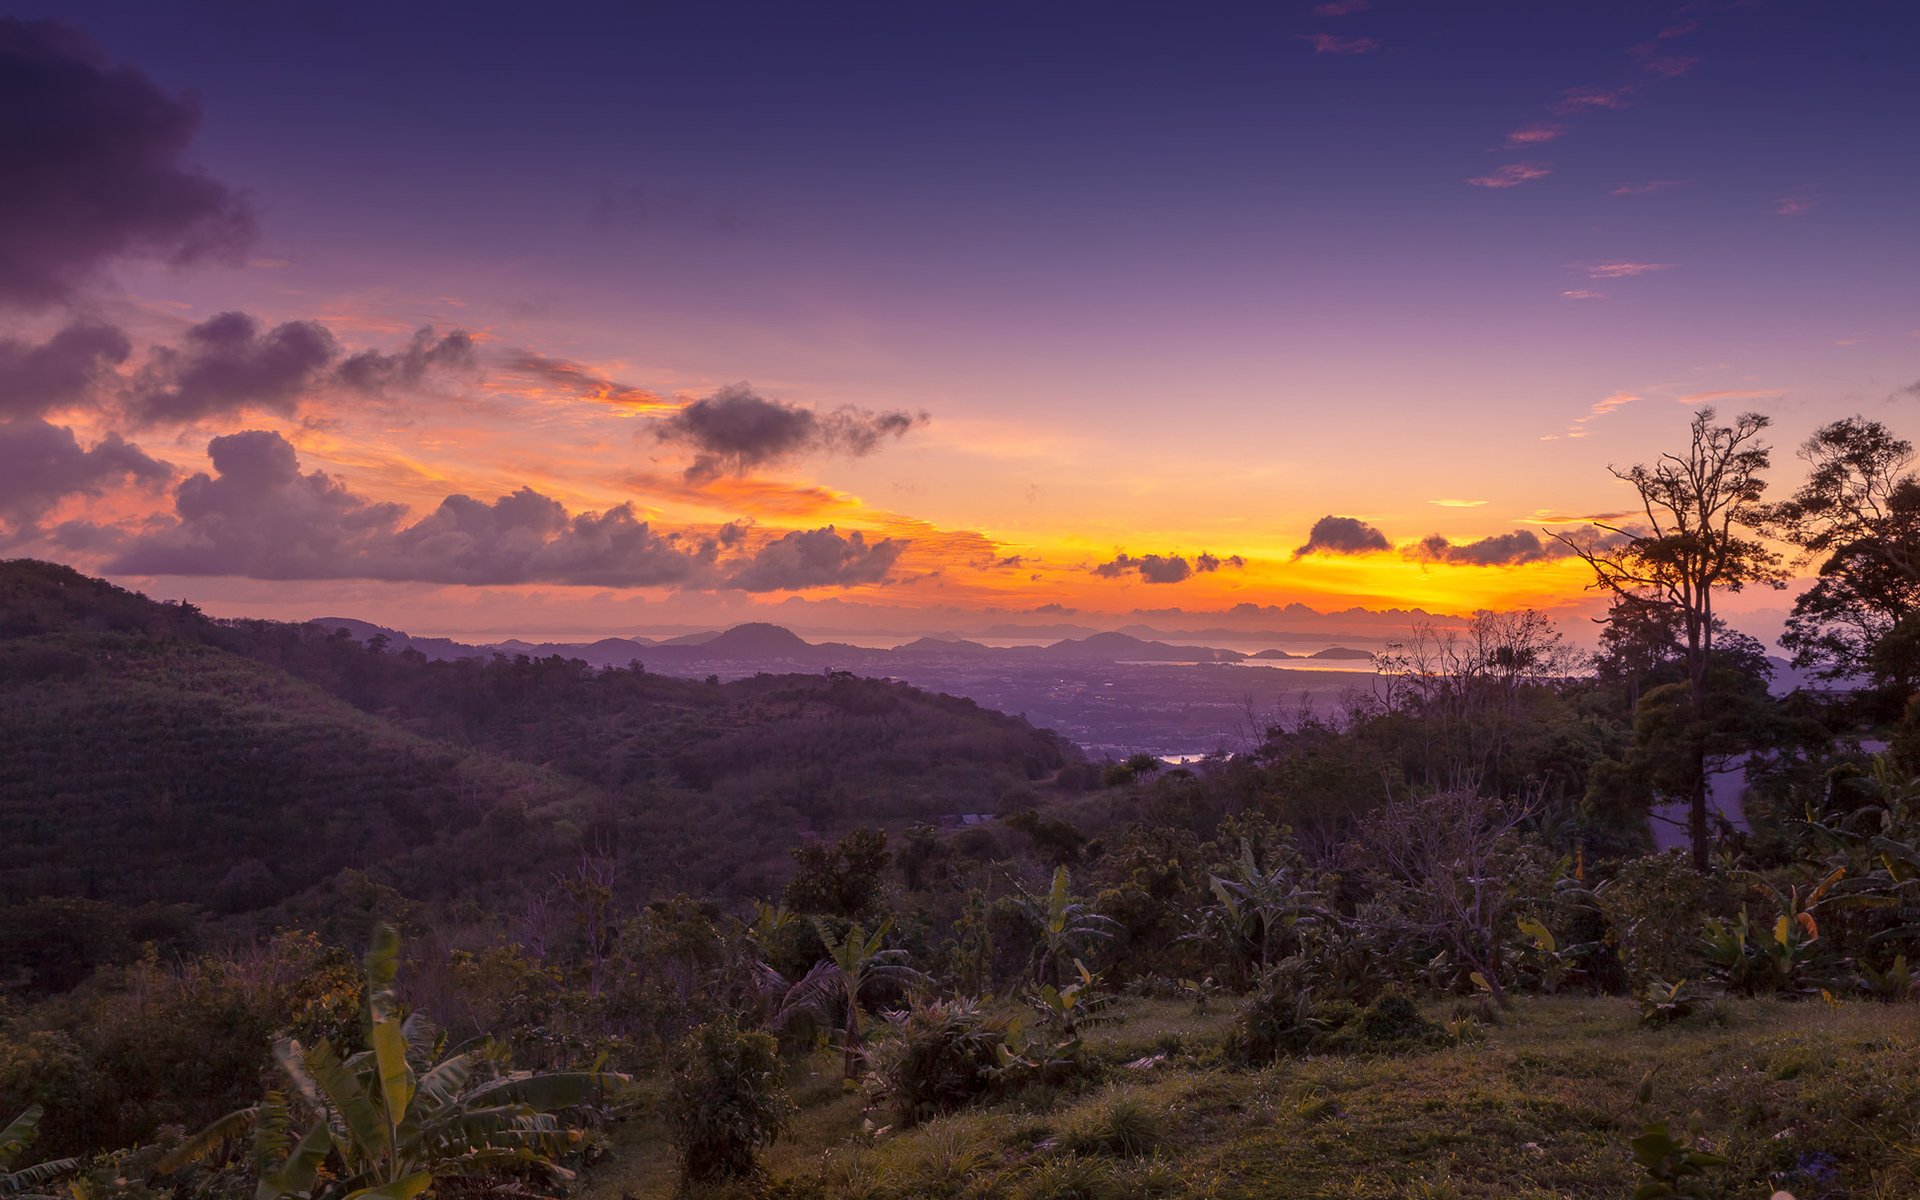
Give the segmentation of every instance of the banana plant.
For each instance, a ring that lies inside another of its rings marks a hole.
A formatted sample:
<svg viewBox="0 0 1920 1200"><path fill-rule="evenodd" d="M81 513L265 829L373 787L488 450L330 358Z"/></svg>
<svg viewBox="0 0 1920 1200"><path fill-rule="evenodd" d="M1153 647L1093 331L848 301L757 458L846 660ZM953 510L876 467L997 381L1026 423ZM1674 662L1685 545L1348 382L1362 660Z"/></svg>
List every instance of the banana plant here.
<svg viewBox="0 0 1920 1200"><path fill-rule="evenodd" d="M1211 875L1208 882L1216 902L1200 911L1198 929L1189 939L1212 944L1225 953L1227 966L1241 979L1257 976L1298 946L1297 928L1327 917L1318 893L1308 886L1303 871L1296 862L1282 860L1267 868L1260 867L1251 844L1243 839L1239 856L1228 873Z"/></svg>
<svg viewBox="0 0 1920 1200"><path fill-rule="evenodd" d="M503 1169L538 1169L560 1179L572 1177L556 1159L579 1138L552 1113L589 1102L626 1077L598 1070L543 1074L493 1071L497 1056L484 1043L429 1062L442 1047L423 1017L404 1015L394 989L400 941L392 928L381 926L365 958L369 1048L343 1057L325 1038L308 1048L292 1038L278 1041L273 1056L288 1090L270 1092L263 1102L228 1115L191 1138L161 1162L162 1173L175 1171L250 1133L259 1177L254 1200L410 1200L432 1187L437 1179L483 1176Z"/></svg>
<svg viewBox="0 0 1920 1200"><path fill-rule="evenodd" d="M1061 865L1055 870L1048 894L1040 896L1021 890L1018 902L1020 909L1037 928L1039 936L1038 953L1035 960L1035 984L1046 985L1052 975L1054 984L1067 984L1064 967L1085 944L1093 940L1112 939L1119 923L1096 912L1088 904L1071 899L1068 869Z"/></svg>
<svg viewBox="0 0 1920 1200"><path fill-rule="evenodd" d="M76 1169L79 1161L73 1158L52 1160L29 1166L16 1168L14 1164L37 1137L39 1123L44 1113L42 1106L34 1105L29 1107L0 1129L0 1195L13 1200L52 1200L37 1190Z"/></svg>
<svg viewBox="0 0 1920 1200"><path fill-rule="evenodd" d="M889 917L870 933L860 923L853 923L843 935L836 936L828 925L816 919L815 927L830 957L820 961L789 990L775 1021L776 1028L784 1027L799 1013L821 1014L837 1009L843 1013L842 1039L846 1079L855 1079L860 1059L862 995L876 985L924 986L930 979L906 964L906 950L885 948L884 939L893 926Z"/></svg>
<svg viewBox="0 0 1920 1200"><path fill-rule="evenodd" d="M1756 882L1753 887L1765 895L1779 915L1770 926L1753 923L1745 906L1733 922L1716 918L1707 923L1703 938L1704 956L1728 987L1748 994L1807 991L1806 972L1813 956L1812 945L1822 937L1816 912L1848 872L1840 866L1810 889L1794 887L1784 891Z"/></svg>

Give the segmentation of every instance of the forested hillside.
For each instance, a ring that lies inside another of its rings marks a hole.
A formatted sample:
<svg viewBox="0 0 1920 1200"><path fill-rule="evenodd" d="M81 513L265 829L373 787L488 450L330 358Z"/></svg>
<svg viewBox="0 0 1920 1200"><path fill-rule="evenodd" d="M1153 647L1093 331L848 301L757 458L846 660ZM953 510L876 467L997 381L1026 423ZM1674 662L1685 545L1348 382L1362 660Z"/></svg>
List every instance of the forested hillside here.
<svg viewBox="0 0 1920 1200"><path fill-rule="evenodd" d="M190 901L232 914L280 903L355 867L420 899L456 897L514 882L538 884L589 852L618 862L629 886L714 893L764 885L802 834L992 809L1080 761L1061 740L968 702L873 680L771 675L719 686L555 659L440 662L372 647L307 626L212 621L189 607L157 604L59 566L20 560L0 566L0 734L0 815L13 850L0 863L0 898L70 895L133 903ZM444 870L449 850L470 869ZM673 855L642 852L668 843Z"/></svg>

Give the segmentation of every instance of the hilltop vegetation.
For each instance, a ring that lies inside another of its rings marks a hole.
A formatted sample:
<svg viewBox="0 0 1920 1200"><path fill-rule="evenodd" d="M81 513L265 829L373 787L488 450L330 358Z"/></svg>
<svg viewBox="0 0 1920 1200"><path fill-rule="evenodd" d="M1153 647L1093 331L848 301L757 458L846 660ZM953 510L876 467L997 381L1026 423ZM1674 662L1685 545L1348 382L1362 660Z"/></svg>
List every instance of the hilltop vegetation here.
<svg viewBox="0 0 1920 1200"><path fill-rule="evenodd" d="M627 887L718 894L759 887L802 833L995 809L1007 794L1052 781L1079 756L1057 738L959 699L846 676L764 676L717 686L553 658L442 662L387 652L308 626L213 621L186 606L156 604L63 567L21 561L0 565L0 738L13 750L0 765L0 811L17 851L0 864L0 898L70 895L132 903L193 901L223 913L251 912L299 895L352 867L421 899L453 898L514 880L538 883L589 851L621 857ZM443 870L447 856L491 866L482 879ZM621 854L621 846L674 846L674 855Z"/></svg>

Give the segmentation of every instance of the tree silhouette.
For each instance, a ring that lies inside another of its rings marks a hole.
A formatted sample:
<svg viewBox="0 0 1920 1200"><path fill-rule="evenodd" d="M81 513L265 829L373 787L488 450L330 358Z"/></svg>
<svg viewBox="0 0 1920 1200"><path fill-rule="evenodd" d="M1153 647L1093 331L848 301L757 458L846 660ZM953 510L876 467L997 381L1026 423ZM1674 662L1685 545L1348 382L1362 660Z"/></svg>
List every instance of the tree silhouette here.
<svg viewBox="0 0 1920 1200"><path fill-rule="evenodd" d="M1692 726L1688 755L1689 829L1694 866L1704 873L1709 861L1706 721L1715 623L1715 591L1738 591L1750 583L1783 586L1779 556L1750 533L1770 517L1761 504L1771 449L1758 439L1770 422L1763 414L1742 414L1730 425L1714 425L1715 410L1706 406L1695 412L1687 450L1612 473L1637 489L1644 524L1630 526L1593 522L1597 532L1553 535L1594 570L1597 586L1675 615L1683 634Z"/></svg>

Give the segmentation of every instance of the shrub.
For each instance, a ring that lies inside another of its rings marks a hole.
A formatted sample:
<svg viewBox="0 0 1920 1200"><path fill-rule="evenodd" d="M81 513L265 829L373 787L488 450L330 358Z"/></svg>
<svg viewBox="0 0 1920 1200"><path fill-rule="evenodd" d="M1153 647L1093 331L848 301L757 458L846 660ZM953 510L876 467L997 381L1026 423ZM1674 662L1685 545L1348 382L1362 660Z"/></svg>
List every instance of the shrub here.
<svg viewBox="0 0 1920 1200"><path fill-rule="evenodd" d="M971 1103L993 1090L1002 1049L1007 1046L1008 1026L1004 1021L988 1018L972 1000L931 1001L886 1016L893 1035L880 1043L871 1055L873 1075L900 1125L912 1125Z"/></svg>
<svg viewBox="0 0 1920 1200"><path fill-rule="evenodd" d="M1595 900L1607 920L1608 934L1625 968L1630 985L1637 990L1654 978L1669 979L1685 974L1696 966L1698 933L1716 898L1714 881L1695 872L1682 854L1644 856L1621 864L1616 876L1595 890Z"/></svg>
<svg viewBox="0 0 1920 1200"><path fill-rule="evenodd" d="M1402 992L1388 992L1378 997L1362 1013L1359 1023L1361 1037L1374 1047L1406 1047L1438 1044L1445 1040L1440 1027L1422 1017L1412 1000Z"/></svg>
<svg viewBox="0 0 1920 1200"><path fill-rule="evenodd" d="M681 1041L674 1055L670 1115L673 1139L682 1156L684 1176L690 1181L721 1179L757 1173L757 1150L774 1142L785 1129L793 1107L781 1082L778 1043L769 1033L740 1030L731 1017L724 1017L695 1028Z"/></svg>
<svg viewBox="0 0 1920 1200"><path fill-rule="evenodd" d="M1313 990L1307 986L1297 960L1286 960L1264 977L1257 991L1243 1003L1223 1047L1228 1060L1242 1066L1263 1067L1283 1055L1306 1053L1328 1029L1327 1021L1317 1013Z"/></svg>

